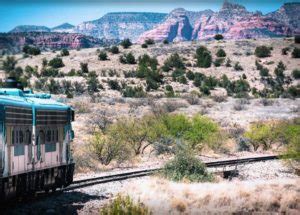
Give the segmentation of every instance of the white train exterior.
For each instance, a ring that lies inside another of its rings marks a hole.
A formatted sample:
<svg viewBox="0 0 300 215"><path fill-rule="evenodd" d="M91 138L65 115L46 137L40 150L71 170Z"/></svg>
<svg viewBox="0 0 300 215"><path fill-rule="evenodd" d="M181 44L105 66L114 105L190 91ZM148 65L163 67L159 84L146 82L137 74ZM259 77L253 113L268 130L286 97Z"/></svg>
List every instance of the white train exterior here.
<svg viewBox="0 0 300 215"><path fill-rule="evenodd" d="M73 182L74 165L70 149L70 145L74 137L74 133L71 124L74 119L74 112L71 107L51 99L49 94L34 94L15 88L0 88L0 199L8 199L12 197L29 195L42 190L48 191L67 186Z"/></svg>

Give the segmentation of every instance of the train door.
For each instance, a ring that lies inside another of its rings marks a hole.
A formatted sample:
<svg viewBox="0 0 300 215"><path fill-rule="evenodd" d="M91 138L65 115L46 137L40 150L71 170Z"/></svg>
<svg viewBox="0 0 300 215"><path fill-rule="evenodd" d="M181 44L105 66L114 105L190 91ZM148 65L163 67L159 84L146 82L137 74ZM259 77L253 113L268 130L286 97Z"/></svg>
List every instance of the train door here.
<svg viewBox="0 0 300 215"><path fill-rule="evenodd" d="M34 148L35 148L35 169L40 169L45 167L45 132L43 130L39 130L36 139L36 144Z"/></svg>
<svg viewBox="0 0 300 215"><path fill-rule="evenodd" d="M45 153L45 164L47 167L56 166L59 164L59 139L58 128L56 127L49 127L46 131Z"/></svg>
<svg viewBox="0 0 300 215"><path fill-rule="evenodd" d="M20 127L12 127L11 130L11 136L10 134L11 142L10 148L11 148L11 174L15 174L19 173L24 172L27 170L27 165L25 153L25 134L22 128Z"/></svg>

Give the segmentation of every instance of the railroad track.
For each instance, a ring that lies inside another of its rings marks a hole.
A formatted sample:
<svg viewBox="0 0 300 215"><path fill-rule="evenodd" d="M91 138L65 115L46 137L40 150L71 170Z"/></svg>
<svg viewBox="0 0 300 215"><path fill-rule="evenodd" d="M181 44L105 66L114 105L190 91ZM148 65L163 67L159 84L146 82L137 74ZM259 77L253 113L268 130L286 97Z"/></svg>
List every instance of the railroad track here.
<svg viewBox="0 0 300 215"><path fill-rule="evenodd" d="M155 173L161 170L161 168L153 168L151 169L141 170L122 173L111 175L97 177L74 181L71 185L67 187L62 189L62 191L68 191L72 190L86 187L98 184L102 184L105 183L125 180L130 178L134 178L147 176ZM274 155L270 156L250 157L249 158L233 159L216 161L204 162L207 167L210 168L225 166L230 166L251 163L256 162L267 161L277 159L279 159L279 156Z"/></svg>

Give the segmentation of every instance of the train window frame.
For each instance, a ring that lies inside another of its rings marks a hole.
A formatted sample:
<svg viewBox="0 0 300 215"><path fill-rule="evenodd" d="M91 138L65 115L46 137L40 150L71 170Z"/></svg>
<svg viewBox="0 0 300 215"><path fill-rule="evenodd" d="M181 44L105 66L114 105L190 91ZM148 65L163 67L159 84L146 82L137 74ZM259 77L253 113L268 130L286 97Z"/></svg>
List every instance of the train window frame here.
<svg viewBox="0 0 300 215"><path fill-rule="evenodd" d="M14 148L14 156L24 156L25 154L24 134L23 129L21 127L16 127L12 129L11 134L12 135L11 140L12 141L11 144Z"/></svg>
<svg viewBox="0 0 300 215"><path fill-rule="evenodd" d="M50 134L50 138L48 139L48 138L47 136L47 140L45 143L45 153L51 152L55 152L57 149L56 143L58 142L58 130L57 128L49 127L51 128L47 128L47 135L48 137L48 134ZM51 140L49 141L48 141L49 139Z"/></svg>

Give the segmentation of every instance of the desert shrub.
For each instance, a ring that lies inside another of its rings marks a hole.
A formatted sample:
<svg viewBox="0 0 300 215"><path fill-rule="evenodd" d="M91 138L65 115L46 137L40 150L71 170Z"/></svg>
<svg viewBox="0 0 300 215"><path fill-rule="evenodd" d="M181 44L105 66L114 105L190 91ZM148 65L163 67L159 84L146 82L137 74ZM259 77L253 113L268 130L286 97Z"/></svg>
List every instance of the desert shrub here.
<svg viewBox="0 0 300 215"><path fill-rule="evenodd" d="M174 81L177 81L179 77L183 76L185 73L186 72L182 69L175 69L172 73L172 77Z"/></svg>
<svg viewBox="0 0 300 215"><path fill-rule="evenodd" d="M236 62L234 66L234 70L237 71L243 71L244 70L242 66L241 66L239 62Z"/></svg>
<svg viewBox="0 0 300 215"><path fill-rule="evenodd" d="M248 140L244 138L239 138L238 143L238 151L250 151L251 146Z"/></svg>
<svg viewBox="0 0 300 215"><path fill-rule="evenodd" d="M264 106L272 106L274 104L274 100L269 99L265 98L262 98L260 101L260 103Z"/></svg>
<svg viewBox="0 0 300 215"><path fill-rule="evenodd" d="M50 79L46 86L47 90L52 94L57 94L61 93L61 88L59 82L54 80L55 79Z"/></svg>
<svg viewBox="0 0 300 215"><path fill-rule="evenodd" d="M72 77L77 75L77 73L75 69L71 69L66 75L67 76L71 76Z"/></svg>
<svg viewBox="0 0 300 215"><path fill-rule="evenodd" d="M99 92L100 86L99 80L98 80L96 72L93 71L89 73L87 79L87 89L90 95L91 94L92 94L96 92Z"/></svg>
<svg viewBox="0 0 300 215"><path fill-rule="evenodd" d="M223 40L224 38L222 34L216 34L214 37L215 40Z"/></svg>
<svg viewBox="0 0 300 215"><path fill-rule="evenodd" d="M7 73L9 73L15 69L15 64L16 66L17 62L14 56L7 56L5 60L3 60L2 65L2 69Z"/></svg>
<svg viewBox="0 0 300 215"><path fill-rule="evenodd" d="M224 62L224 58L217 58L214 62L214 66L216 67L220 67L223 63Z"/></svg>
<svg viewBox="0 0 300 215"><path fill-rule="evenodd" d="M295 69L292 71L292 75L294 79L300 79L300 70L299 69Z"/></svg>
<svg viewBox="0 0 300 215"><path fill-rule="evenodd" d="M143 66L151 68L152 70L156 70L158 65L158 62L156 58L154 57L150 57L149 55L145 54L141 56L140 56L138 60L139 64L139 67L143 67ZM143 77L147 76L144 73Z"/></svg>
<svg viewBox="0 0 300 215"><path fill-rule="evenodd" d="M288 47L286 47L281 50L282 55L287 55L289 50L291 49Z"/></svg>
<svg viewBox="0 0 300 215"><path fill-rule="evenodd" d="M118 46L113 46L110 48L110 52L113 54L118 54L119 53L119 49Z"/></svg>
<svg viewBox="0 0 300 215"><path fill-rule="evenodd" d="M289 97L295 98L299 98L300 96L300 89L299 84L296 88L296 86L291 86L287 89L287 93L291 96Z"/></svg>
<svg viewBox="0 0 300 215"><path fill-rule="evenodd" d="M40 76L41 75L43 77L57 77L59 73L58 69L49 67L50 68L42 68Z"/></svg>
<svg viewBox="0 0 300 215"><path fill-rule="evenodd" d="M108 204L101 208L100 213L102 215L124 215L128 214L133 215L150 215L151 213L147 207L143 204L139 202L135 203L129 196L125 197L118 195L115 199Z"/></svg>
<svg viewBox="0 0 300 215"><path fill-rule="evenodd" d="M295 35L294 37L294 41L297 45L298 44L300 43L300 35Z"/></svg>
<svg viewBox="0 0 300 215"><path fill-rule="evenodd" d="M275 140L274 125L272 124L258 122L251 125L250 130L245 133L245 137L248 138L255 152L256 151L257 151L259 147L263 147L263 149L269 149L274 142Z"/></svg>
<svg viewBox="0 0 300 215"><path fill-rule="evenodd" d="M148 48L148 45L144 43L144 44L141 45L142 48Z"/></svg>
<svg viewBox="0 0 300 215"><path fill-rule="evenodd" d="M33 76L38 76L38 71L37 73L38 68L36 67L34 67L34 68L28 65L24 68L26 69L24 70L27 77L29 77L29 78Z"/></svg>
<svg viewBox="0 0 300 215"><path fill-rule="evenodd" d="M110 164L112 160L117 160L120 162L125 160L129 158L130 152L126 145L121 142L116 138L111 138L111 136L104 135L100 132L96 132L90 141L91 150L96 154L98 160L99 160L101 164L106 165Z"/></svg>
<svg viewBox="0 0 300 215"><path fill-rule="evenodd" d="M171 85L166 85L165 90L167 91L165 93L167 97L174 97L175 95L173 88Z"/></svg>
<svg viewBox="0 0 300 215"><path fill-rule="evenodd" d="M216 54L216 56L221 58L222 57L226 57L226 51L225 53L224 48L223 50L222 48L218 50Z"/></svg>
<svg viewBox="0 0 300 215"><path fill-rule="evenodd" d="M187 180L193 182L198 182L211 181L213 180L213 176L209 173L208 172L204 164L197 158L193 155L193 153L187 150L184 150L177 152L175 156L171 161L167 162L163 168L162 173L163 176L168 179L175 181L185 181Z"/></svg>
<svg viewBox="0 0 300 215"><path fill-rule="evenodd" d="M164 65L162 67L163 71L167 72L173 69L185 69L185 66L182 59L179 55L178 53L175 53L170 56L164 61Z"/></svg>
<svg viewBox="0 0 300 215"><path fill-rule="evenodd" d="M41 90L45 90L46 86L47 80L46 78L41 78L37 80L36 80L34 84L34 89Z"/></svg>
<svg viewBox="0 0 300 215"><path fill-rule="evenodd" d="M91 109L89 105L88 104L88 103L78 101L78 102L73 103L72 106L75 109L76 113L84 114L86 113L90 113L91 111Z"/></svg>
<svg viewBox="0 0 300 215"><path fill-rule="evenodd" d="M255 55L260 58L270 57L271 55L271 51L270 47L264 46L260 46L256 47L255 51Z"/></svg>
<svg viewBox="0 0 300 215"><path fill-rule="evenodd" d="M152 39L147 39L143 42L146 43L144 44L151 45L155 44L155 41Z"/></svg>
<svg viewBox="0 0 300 215"><path fill-rule="evenodd" d="M192 71L188 71L186 74L186 77L190 80L194 80L195 76L195 75Z"/></svg>
<svg viewBox="0 0 300 215"><path fill-rule="evenodd" d="M122 55L121 57L120 55L119 61L124 64L136 64L136 61L134 56L130 51L130 53Z"/></svg>
<svg viewBox="0 0 300 215"><path fill-rule="evenodd" d="M71 81L63 80L61 83L61 92L67 96L67 98L73 98L74 89L72 85Z"/></svg>
<svg viewBox="0 0 300 215"><path fill-rule="evenodd" d="M200 93L196 91L192 91L192 92L188 94L185 98L190 105L195 105L199 104L199 98L200 94L199 96Z"/></svg>
<svg viewBox="0 0 300 215"><path fill-rule="evenodd" d="M269 76L269 70L267 68L263 67L260 71L260 76L265 77Z"/></svg>
<svg viewBox="0 0 300 215"><path fill-rule="evenodd" d="M295 47L292 53L292 57L295 58L300 58L300 48Z"/></svg>
<svg viewBox="0 0 300 215"><path fill-rule="evenodd" d="M193 81L194 86L199 87L200 87L202 83L206 78L206 76L204 74L200 73L194 73L194 83Z"/></svg>
<svg viewBox="0 0 300 215"><path fill-rule="evenodd" d="M209 68L211 65L212 61L212 57L210 52L206 47L202 46L200 46L196 51L197 66L201 68Z"/></svg>
<svg viewBox="0 0 300 215"><path fill-rule="evenodd" d="M89 63L80 63L81 72L84 74L85 74L89 73L88 64Z"/></svg>
<svg viewBox="0 0 300 215"><path fill-rule="evenodd" d="M85 89L84 84L83 84L79 82L75 81L74 84L74 91L75 95L82 95L85 91Z"/></svg>
<svg viewBox="0 0 300 215"><path fill-rule="evenodd" d="M231 67L231 61L228 57L225 64L226 67Z"/></svg>
<svg viewBox="0 0 300 215"><path fill-rule="evenodd" d="M69 52L68 49L64 49L66 48L62 49L60 54L62 55L60 56L69 56Z"/></svg>
<svg viewBox="0 0 300 215"><path fill-rule="evenodd" d="M169 44L169 41L166 39L164 39L163 42L163 44Z"/></svg>
<svg viewBox="0 0 300 215"><path fill-rule="evenodd" d="M109 80L108 83L109 87L113 90L115 90L120 91L121 89L121 88L117 80Z"/></svg>
<svg viewBox="0 0 300 215"><path fill-rule="evenodd" d="M64 66L63 62L61 58L56 57L54 58L53 59L49 61L48 65L52 67L53 68L59 68L64 67Z"/></svg>
<svg viewBox="0 0 300 215"><path fill-rule="evenodd" d="M25 54L34 55L39 55L41 52L39 48L37 47L26 45L25 45L22 50Z"/></svg>
<svg viewBox="0 0 300 215"><path fill-rule="evenodd" d="M125 49L129 48L132 44L133 43L129 40L131 39L125 39L120 43L121 47L122 45L124 49Z"/></svg>
<svg viewBox="0 0 300 215"><path fill-rule="evenodd" d="M108 60L108 57L106 52L102 51L101 51L98 56L98 58L100 61L104 61Z"/></svg>
<svg viewBox="0 0 300 215"><path fill-rule="evenodd" d="M179 83L183 84L187 84L187 80L185 76L181 76L177 79Z"/></svg>
<svg viewBox="0 0 300 215"><path fill-rule="evenodd" d="M141 86L135 87L126 86L122 93L124 97L130 97L137 98L146 97L146 94Z"/></svg>

